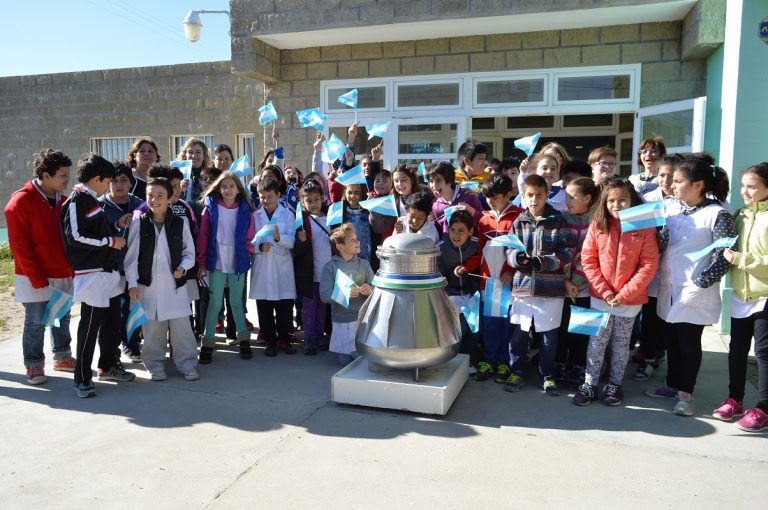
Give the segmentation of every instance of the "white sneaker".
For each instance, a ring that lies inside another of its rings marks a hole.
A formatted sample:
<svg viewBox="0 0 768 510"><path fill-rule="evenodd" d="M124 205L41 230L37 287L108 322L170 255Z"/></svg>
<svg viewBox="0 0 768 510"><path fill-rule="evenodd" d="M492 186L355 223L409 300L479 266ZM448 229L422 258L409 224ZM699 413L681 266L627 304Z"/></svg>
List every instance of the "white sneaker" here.
<svg viewBox="0 0 768 510"><path fill-rule="evenodd" d="M695 404L693 396L689 393L678 391L676 397L676 402L673 408L673 413L679 416L692 416L695 411Z"/></svg>
<svg viewBox="0 0 768 510"><path fill-rule="evenodd" d="M183 376L185 380L190 381L194 381L199 379L200 375L198 371L194 368L191 368L183 373Z"/></svg>

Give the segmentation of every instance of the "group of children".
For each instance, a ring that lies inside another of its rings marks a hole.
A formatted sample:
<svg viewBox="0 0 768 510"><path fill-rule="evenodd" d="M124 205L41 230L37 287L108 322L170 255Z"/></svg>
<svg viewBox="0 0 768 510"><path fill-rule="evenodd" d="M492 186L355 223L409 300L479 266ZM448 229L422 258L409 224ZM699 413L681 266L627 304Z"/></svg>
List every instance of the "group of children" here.
<svg viewBox="0 0 768 510"><path fill-rule="evenodd" d="M181 158L193 160L191 177L161 164L153 141L137 140L126 166L115 165L94 154L85 155L78 165L77 184L69 198L63 197L71 161L59 151L45 150L35 156L35 179L14 195L5 210L17 267L17 299L25 305L24 358L30 384L44 383L42 340L44 306L57 288L82 304L75 359L69 349L67 314L53 329L54 370L74 371L78 397L95 395L90 367L96 341L100 342L99 379L129 381L135 376L120 365L120 342L137 353L140 336L119 330L138 302L146 315L140 356L153 380L166 379L164 359L169 340L174 364L186 380L198 379L197 363L211 364L224 294L242 359L252 357L250 329L245 317L245 296L255 300L266 356L297 352L292 343L294 307L302 318L306 356L330 348L344 365L356 357L354 338L358 311L369 294L377 266L376 248L388 237L405 231L427 236L440 248L439 267L446 279L446 291L459 311L479 294L481 315L478 332L462 314L462 351L471 354L477 381L492 379L514 394L525 384L526 366L537 346L539 384L547 395L557 396L564 386L576 391L572 402L583 406L599 399L609 407L622 404L624 375L634 338L641 337L633 380L647 380L666 354L668 369L665 385L645 391L648 396L674 400L673 413L688 417L695 413L693 394L702 357L701 340L704 326L716 322L721 310L719 282L730 270L733 286L729 397L713 414L751 432L768 428L768 294L767 163L748 168L741 178L745 207L732 215L726 201L728 176L707 153L667 156L661 139L643 140L637 159L645 171L629 180L616 177L616 152L608 146L593 150L587 162L572 161L563 147L553 142L525 161L505 160L486 168L487 148L471 139L458 149L459 169L448 163L433 163L421 177L410 165L400 165L390 172L380 166L381 146L361 160L367 183L343 186L335 180L356 163L351 150L325 172L319 155L322 137L317 136L313 171L303 178L294 168L289 181L281 168L282 150L270 151L248 189L239 175L226 170L234 157L226 145L215 148L216 165L209 165L206 145L197 139L187 143ZM620 211L651 201L662 201L666 226L623 231ZM608 321L594 337L568 332L572 305L607 313ZM760 400L755 408L744 411L745 366L752 336L760 370ZM348 307L336 302L333 296L339 271L354 280ZM362 208L363 199L393 195L396 216ZM343 202L341 223L328 224L328 208L337 199ZM52 248L39 240L52 234L52 217L65 242ZM191 322L190 303L205 295L207 302ZM707 253L696 260L686 256L704 249ZM607 384L598 389L605 364ZM522 244L503 242L510 233Z"/></svg>

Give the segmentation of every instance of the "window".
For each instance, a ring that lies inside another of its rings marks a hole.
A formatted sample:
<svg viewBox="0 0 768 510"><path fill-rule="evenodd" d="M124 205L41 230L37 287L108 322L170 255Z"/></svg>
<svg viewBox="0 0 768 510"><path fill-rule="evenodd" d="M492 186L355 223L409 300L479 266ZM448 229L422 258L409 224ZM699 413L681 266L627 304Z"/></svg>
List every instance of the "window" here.
<svg viewBox="0 0 768 510"><path fill-rule="evenodd" d="M446 106L461 106L460 95L461 86L459 82L452 83L434 83L398 84L396 87L396 106L399 108L416 108Z"/></svg>
<svg viewBox="0 0 768 510"><path fill-rule="evenodd" d="M358 91L358 98L357 102L358 110L386 109L387 105L386 98L387 87L383 85L379 86L366 86L356 87ZM351 108L338 102L338 97L351 91L354 87L330 87L326 89L327 111L341 111L351 110Z"/></svg>
<svg viewBox="0 0 768 510"><path fill-rule="evenodd" d="M365 154L370 154L371 150L382 142L382 138L375 136L369 140L368 137L368 133L363 125L359 125L356 136L352 144L356 159L361 159ZM329 127L329 134L335 134L341 141L346 143L348 138L347 127L337 127Z"/></svg>
<svg viewBox="0 0 768 510"><path fill-rule="evenodd" d="M428 124L402 125L398 126L398 153L403 154L441 154L454 155L457 149L456 145L457 135L457 124L453 123L446 123L444 124Z"/></svg>
<svg viewBox="0 0 768 510"><path fill-rule="evenodd" d="M258 163L256 160L256 138L254 133L249 133L247 134L237 134L238 144L238 153L234 157L236 158L241 157L246 154L249 156L252 168L255 168Z"/></svg>
<svg viewBox="0 0 768 510"><path fill-rule="evenodd" d="M596 115L567 115L563 117L563 128L598 127L613 127L613 120L614 116L611 114L598 114Z"/></svg>
<svg viewBox="0 0 768 510"><path fill-rule="evenodd" d="M630 97L630 75L626 74L613 75L590 76L580 77L576 76L566 77L557 77L557 87L556 102L573 101L588 101L622 99L626 99Z"/></svg>
<svg viewBox="0 0 768 510"><path fill-rule="evenodd" d="M147 138L149 137L135 136L133 137L92 138L90 139L91 151L110 161L126 160L127 154L131 147L138 138Z"/></svg>
<svg viewBox="0 0 768 510"><path fill-rule="evenodd" d="M471 119L472 125L472 131L485 130L495 130L496 126L496 119L492 117L486 118L481 118L475 117Z"/></svg>
<svg viewBox="0 0 768 510"><path fill-rule="evenodd" d="M476 84L476 105L492 105L508 103L537 103L542 104L545 100L545 78L538 78L536 79L504 80L482 81L478 80Z"/></svg>
<svg viewBox="0 0 768 510"><path fill-rule="evenodd" d="M507 117L507 129L523 129L546 128L553 128L555 124L555 116L528 116L524 117Z"/></svg>
<svg viewBox="0 0 768 510"><path fill-rule="evenodd" d="M171 152L169 160L175 160L181 149L189 138L197 138L203 141L206 145L209 152L209 156L212 160L212 151L214 147L214 135L176 135L171 137L170 146Z"/></svg>

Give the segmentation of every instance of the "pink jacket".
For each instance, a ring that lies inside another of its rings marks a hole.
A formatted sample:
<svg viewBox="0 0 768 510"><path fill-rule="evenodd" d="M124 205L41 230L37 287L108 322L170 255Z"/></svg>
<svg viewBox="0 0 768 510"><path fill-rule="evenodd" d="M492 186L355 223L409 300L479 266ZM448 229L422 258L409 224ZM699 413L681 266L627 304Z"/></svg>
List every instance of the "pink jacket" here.
<svg viewBox="0 0 768 510"><path fill-rule="evenodd" d="M593 222L590 226L581 253L581 261L590 289L590 294L603 300L612 295L616 296L621 303L627 305L647 304L648 298L647 288L657 272L659 251L656 229L651 228L622 233L619 221L611 218L608 233L601 232Z"/></svg>

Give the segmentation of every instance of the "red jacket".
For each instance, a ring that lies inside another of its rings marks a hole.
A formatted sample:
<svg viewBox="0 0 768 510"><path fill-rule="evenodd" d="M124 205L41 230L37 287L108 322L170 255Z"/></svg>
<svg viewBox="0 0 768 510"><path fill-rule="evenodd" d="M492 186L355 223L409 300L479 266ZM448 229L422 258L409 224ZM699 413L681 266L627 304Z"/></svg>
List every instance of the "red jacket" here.
<svg viewBox="0 0 768 510"><path fill-rule="evenodd" d="M29 181L23 188L13 193L5 209L9 240L14 259L16 275L27 276L34 288L42 288L48 285L48 278L64 278L73 277L73 271L68 262L65 252L60 223L62 205L67 199L66 195L57 194L56 207L52 206L47 198L34 181Z"/></svg>
<svg viewBox="0 0 768 510"><path fill-rule="evenodd" d="M622 304L631 305L645 304L648 300L647 288L657 272L659 251L656 229L652 228L622 233L619 221L611 218L608 233L601 232L593 222L590 226L581 253L582 266L590 288L590 295L604 300L611 295L616 296Z"/></svg>
<svg viewBox="0 0 768 510"><path fill-rule="evenodd" d="M523 210L511 203L499 216L493 211L483 211L483 215L478 224L478 230L477 235L479 246L479 250L482 255L481 275L488 277L493 276L498 277L507 272L514 273L514 269L506 262L505 247L488 247L497 251L496 256L504 262L498 275L493 275L486 259L488 254L484 251L486 245L489 240L495 237L508 234L512 228L513 223ZM484 288L485 278L481 283L481 288Z"/></svg>

